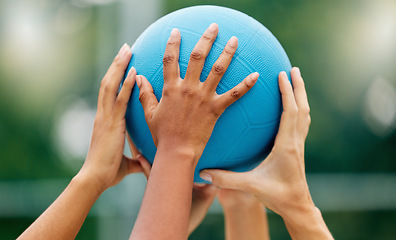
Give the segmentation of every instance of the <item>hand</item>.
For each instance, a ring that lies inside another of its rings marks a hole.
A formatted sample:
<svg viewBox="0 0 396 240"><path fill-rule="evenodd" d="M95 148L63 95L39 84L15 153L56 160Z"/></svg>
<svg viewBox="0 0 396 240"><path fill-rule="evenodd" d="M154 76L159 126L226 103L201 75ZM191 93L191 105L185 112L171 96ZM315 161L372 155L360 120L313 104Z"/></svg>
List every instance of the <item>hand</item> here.
<svg viewBox="0 0 396 240"><path fill-rule="evenodd" d="M257 197L264 205L280 215L291 205L312 205L312 201L309 192L305 176L304 159L304 142L308 132L310 121L308 101L303 81L300 75L298 68L293 68L291 72L292 80L294 88L294 92L285 72L280 73L279 78L279 85L282 96L283 110L280 124L279 131L276 137L274 147L269 155L258 167L251 171L243 173L235 173L227 171L215 170L204 170L200 175L205 179L209 179L215 184L223 188L244 189Z"/></svg>
<svg viewBox="0 0 396 240"><path fill-rule="evenodd" d="M101 83L98 99L98 107L94 124L90 147L84 164L77 176L87 177L94 180L103 191L108 188L118 183L128 174L143 171L139 159L131 159L123 155L126 129L125 116L128 101L135 82L136 74L136 70L132 67L127 76L119 93L118 90L128 64L132 55L129 46L125 44L120 50L104 77Z"/></svg>
<svg viewBox="0 0 396 240"><path fill-rule="evenodd" d="M217 35L218 31L218 25L212 24L205 32L192 51L185 78L181 80L178 63L180 40L180 33L177 29L173 29L165 50L163 61L164 84L162 97L159 104L153 92L152 87L146 78L138 76L137 81L140 91L139 97L145 113L145 117L153 137L154 142L158 149L174 149L177 145L177 150L192 155L196 163L201 155L210 136L217 120L226 108L242 96L254 85L258 78L258 73L253 73L248 76L239 84L232 89L222 95L218 95L215 91L218 84L230 63L238 45L236 37L232 37L228 42L219 58L213 66L212 69L205 82L200 82L200 77L206 58Z"/></svg>
<svg viewBox="0 0 396 240"><path fill-rule="evenodd" d="M298 68L292 68L291 73L293 88L290 83L285 72L281 72L279 76L279 86L282 97L283 111L280 124L279 131L276 137L274 146L271 152L265 160L257 167L251 171L242 173L238 173L220 170L205 170L201 172L201 177L206 180L211 181L216 185L225 188L244 190L254 195L267 207L282 217L293 239L333 239L326 226L319 210L315 206L312 200L308 187L306 179L304 159L304 145L308 132L311 119L309 114L310 110L305 89L304 83Z"/></svg>

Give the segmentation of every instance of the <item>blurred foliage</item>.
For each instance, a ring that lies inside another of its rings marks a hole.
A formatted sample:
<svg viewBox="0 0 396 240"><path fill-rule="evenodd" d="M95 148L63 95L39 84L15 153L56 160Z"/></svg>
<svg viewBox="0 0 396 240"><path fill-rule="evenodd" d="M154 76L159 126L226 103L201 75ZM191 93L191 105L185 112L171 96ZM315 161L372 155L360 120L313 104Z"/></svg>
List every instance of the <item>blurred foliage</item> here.
<svg viewBox="0 0 396 240"><path fill-rule="evenodd" d="M369 127L365 119L366 105L366 96L374 80L383 76L395 89L396 85L396 40L386 44L376 40L383 40L379 35L382 24L376 22L377 18L390 13L396 16L396 3L392 0L336 0L332 1L318 0L230 0L226 1L216 0L163 0L163 14L188 6L206 4L226 6L246 13L261 22L276 36L285 49L293 65L300 67L305 81L311 108L312 123L306 145L306 167L308 172L396 172L396 139L395 122L386 133L379 134ZM3 47L0 54L0 180L18 179L71 177L75 172L64 164L63 157L54 145L54 131L57 114L65 109L64 98L86 98L94 106L100 75L95 65L98 58L96 50L101 47L97 39L98 29L106 27L114 30L106 35L110 38L116 38L117 26L121 21L117 13L117 3L87 9L92 17L82 31L68 35L56 33L51 24L56 21L55 13L64 3L80 1L57 1L37 1L51 4L41 14L50 31L52 42L42 49L37 48L39 53L46 50L51 55L37 54L26 62L37 63L32 67L27 67L13 58L18 49ZM396 232L393 227L396 217L396 211L367 211L363 212L325 212L324 217L336 239L394 239ZM222 215L209 215L189 239L224 239ZM14 239L35 219L14 218L0 219L0 234L6 239ZM276 214L269 214L271 239L289 239L282 220ZM77 239L94 239L97 226L95 218L88 218ZM109 19L104 27L97 21L99 8L106 8ZM7 37L3 32L8 22L0 21L1 42ZM0 1L0 13L4 15L6 7ZM35 82L44 79L45 87ZM108 51L116 53L112 46L108 46ZM28 57L22 53L21 60Z"/></svg>
<svg viewBox="0 0 396 240"><path fill-rule="evenodd" d="M259 0L237 1L199 1L167 0L164 4L164 14L184 7L201 4L220 5L233 8L249 14L265 25L279 40L288 54L292 64L301 67L306 84L311 108L312 123L307 142L306 159L308 171L321 172L352 171L396 171L395 153L396 135L393 127L391 131L384 135L375 135L364 121L365 96L373 80L379 75L385 77L395 86L396 82L396 48L394 44L384 53L373 55L374 49L368 49L375 43L363 41L362 37L370 33L356 30L356 24L360 22L369 31L373 29L366 23L371 19L369 10L378 5L389 2L385 0L321 1L304 0L296 1L263 1ZM11 71L4 64L0 69L0 84L6 86L0 88L0 150L2 157L0 172L0 179L50 177L72 175L63 165L53 143L53 136L55 115L62 107L62 100L67 96L89 98L93 104L98 87L95 81L100 78L95 71L95 40L96 29L102 27L95 21L91 21L84 31L70 36L58 36L54 33L57 43L52 51L59 51L44 62L54 62L58 58L63 58L62 67L52 64L55 74L47 74L44 67L42 73L36 75L51 79L48 90L36 90L35 94L42 97L45 108L36 107L34 99L22 101L17 99L23 97L26 86L22 83L10 85L13 80L25 78L28 72L22 71ZM51 14L62 1L57 1L43 14L52 19ZM51 89L60 93L50 99L51 105L45 97ZM113 27L120 21L116 14L116 8L114 10ZM62 84L63 93L54 86ZM70 73L66 77L61 74L66 71ZM389 8L396 8L396 4L391 4ZM93 19L97 16L93 7Z"/></svg>

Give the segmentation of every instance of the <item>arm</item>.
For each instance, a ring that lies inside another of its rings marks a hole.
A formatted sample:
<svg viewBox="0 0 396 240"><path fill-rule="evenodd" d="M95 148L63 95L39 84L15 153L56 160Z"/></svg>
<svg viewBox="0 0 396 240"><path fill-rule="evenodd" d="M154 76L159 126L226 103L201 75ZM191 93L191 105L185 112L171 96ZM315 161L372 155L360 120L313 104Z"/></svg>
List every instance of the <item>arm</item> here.
<svg viewBox="0 0 396 240"><path fill-rule="evenodd" d="M194 184L192 194L192 201L190 215L188 230L188 236L198 227L205 217L207 212L209 209L216 195L218 189L215 185L211 184ZM147 161L140 161L143 172L148 180L151 170L151 164ZM129 136L127 135L128 142L131 150L134 156L138 156L139 152Z"/></svg>
<svg viewBox="0 0 396 240"><path fill-rule="evenodd" d="M309 106L303 80L301 76L298 68L293 68L291 72L293 87L288 80L286 73L282 72L279 76L279 85L282 97L283 111L279 129L273 149L266 159L256 168L250 172L240 173L218 170L206 170L201 173L201 177L208 180L221 187L244 190L254 195L267 207L282 217L290 234L293 239L333 239L323 219L319 209L313 203L306 180L304 158L304 144L307 136L310 123Z"/></svg>
<svg viewBox="0 0 396 240"><path fill-rule="evenodd" d="M191 210L190 213L190 218L188 230L189 235L199 226L204 219L211 205L215 198L216 194L218 190L217 186L210 184L194 184L193 190Z"/></svg>
<svg viewBox="0 0 396 240"><path fill-rule="evenodd" d="M218 199L223 208L225 221L225 240L239 240L243 239L258 240L270 240L269 234L268 221L266 211L260 201L252 195L248 193L237 190L229 189L221 189L218 193Z"/></svg>
<svg viewBox="0 0 396 240"><path fill-rule="evenodd" d="M123 152L125 137L125 121L126 103L128 102L135 80L136 72L133 68L129 73L125 81L119 94L117 95L118 89L128 63L131 57L131 53L128 46L124 44L102 81L99 92L98 103L98 107L90 147L84 165L62 193L55 201L18 239L75 239L88 213L95 202L98 198L105 190L121 181L125 175L136 172L142 172L140 162L146 160L141 156L137 159L130 159L123 156Z"/></svg>
<svg viewBox="0 0 396 240"><path fill-rule="evenodd" d="M214 65L206 81L202 83L199 79L205 60L218 33L218 28L217 24L212 24L205 32L192 51L185 78L181 80L178 63L180 40L180 33L177 29L173 29L167 44L163 60L164 84L162 98L158 103L150 83L142 76L137 77L137 83L140 90L139 97L145 113L146 121L150 129L157 151L152 168L139 214L129 239L187 239L193 186L193 174L195 167L212 132L218 118L228 106L237 100L231 93L236 92L235 96L242 96L252 87L258 78L258 74L252 74L228 92L222 95L217 95L215 90L219 82L230 62L237 46L237 38L231 38L224 51ZM225 69L220 73L218 69Z"/></svg>

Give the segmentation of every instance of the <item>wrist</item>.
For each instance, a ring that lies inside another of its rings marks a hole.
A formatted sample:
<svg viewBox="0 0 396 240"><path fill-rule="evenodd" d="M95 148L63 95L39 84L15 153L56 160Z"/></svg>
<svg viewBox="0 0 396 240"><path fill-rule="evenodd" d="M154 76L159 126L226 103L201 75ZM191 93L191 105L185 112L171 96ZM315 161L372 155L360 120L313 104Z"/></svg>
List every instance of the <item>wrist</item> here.
<svg viewBox="0 0 396 240"><path fill-rule="evenodd" d="M99 178L94 176L94 174L90 174L85 171L86 170L81 169L73 178L71 181L71 184L76 185L82 188L93 192L93 194L97 194L99 196L108 188Z"/></svg>
<svg viewBox="0 0 396 240"><path fill-rule="evenodd" d="M165 157L156 157L157 161L162 161L162 159L167 159L168 163L177 163L181 161L185 163L190 163L195 167L202 153L199 154L197 150L195 148L187 146L180 145L176 145L162 144L159 143L157 149L157 154L155 155L159 154L162 156L167 156Z"/></svg>
<svg viewBox="0 0 396 240"><path fill-rule="evenodd" d="M312 204L300 206L281 215L289 232L292 239L333 239L333 238L326 225L324 221L321 213L319 209L312 203Z"/></svg>

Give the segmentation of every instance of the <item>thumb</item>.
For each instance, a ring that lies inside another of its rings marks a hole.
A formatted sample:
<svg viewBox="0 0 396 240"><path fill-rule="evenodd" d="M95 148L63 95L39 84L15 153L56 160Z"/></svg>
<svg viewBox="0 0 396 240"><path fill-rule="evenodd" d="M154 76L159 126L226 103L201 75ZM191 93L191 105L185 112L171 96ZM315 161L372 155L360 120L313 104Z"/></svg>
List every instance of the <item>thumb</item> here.
<svg viewBox="0 0 396 240"><path fill-rule="evenodd" d="M209 169L201 171L200 176L203 179L207 181L211 182L215 185L221 188L233 189L247 191L246 187L247 188L250 184L249 183L249 176L250 175L245 172L235 172L224 170L213 169Z"/></svg>
<svg viewBox="0 0 396 240"><path fill-rule="evenodd" d="M155 95L154 94L153 89L150 83L144 76L140 75L136 77L136 81L139 88L139 99L142 105L145 115L146 120L151 118L152 115L154 110L157 106L158 105L158 101Z"/></svg>
<svg viewBox="0 0 396 240"><path fill-rule="evenodd" d="M143 171L142 167L140 163L137 159L133 159L123 155L122 163L121 164L120 169L123 173L124 176L132 173L143 172Z"/></svg>

